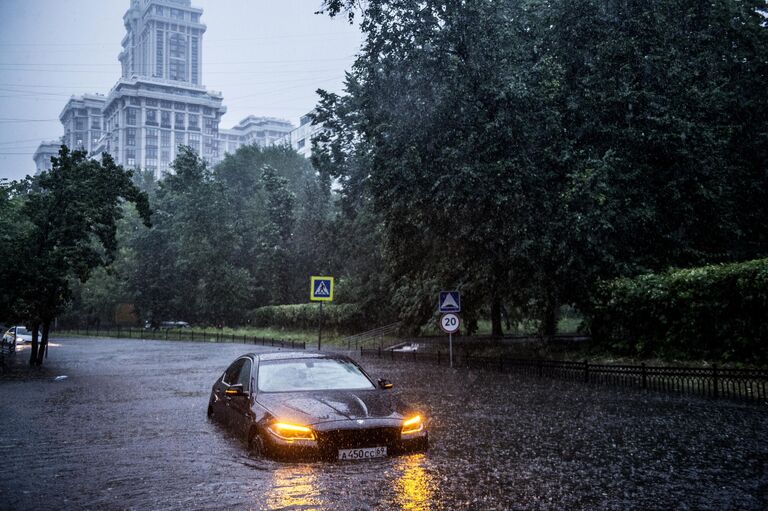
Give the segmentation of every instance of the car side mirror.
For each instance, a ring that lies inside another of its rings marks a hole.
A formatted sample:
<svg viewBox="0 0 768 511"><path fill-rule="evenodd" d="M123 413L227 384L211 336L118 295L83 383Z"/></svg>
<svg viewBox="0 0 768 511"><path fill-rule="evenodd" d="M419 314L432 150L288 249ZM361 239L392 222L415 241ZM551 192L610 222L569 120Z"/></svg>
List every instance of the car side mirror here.
<svg viewBox="0 0 768 511"><path fill-rule="evenodd" d="M379 379L378 382L378 386L382 389L388 390L393 388L393 383L386 379Z"/></svg>
<svg viewBox="0 0 768 511"><path fill-rule="evenodd" d="M234 384L225 390L225 394L230 397L235 396L248 396L249 392L244 389L242 384Z"/></svg>

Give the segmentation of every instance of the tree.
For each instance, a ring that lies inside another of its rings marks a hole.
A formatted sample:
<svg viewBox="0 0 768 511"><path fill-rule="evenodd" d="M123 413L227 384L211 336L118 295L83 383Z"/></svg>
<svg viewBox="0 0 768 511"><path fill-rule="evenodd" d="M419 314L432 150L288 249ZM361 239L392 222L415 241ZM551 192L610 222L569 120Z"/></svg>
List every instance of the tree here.
<svg viewBox="0 0 768 511"><path fill-rule="evenodd" d="M463 301L475 315L482 301L490 306L495 334L500 333L499 301L511 301L539 317L546 333L554 332L560 303L584 304L595 281L645 269L760 256L766 252L766 202L767 99L763 89L768 74L767 35L759 9L766 6L759 0L617 2L610 0L547 1L371 0L360 13L366 42L348 78L346 96L322 94L317 118L329 129L318 141L318 166L355 192L361 189L382 221L385 257L402 300L401 315L417 325L431 315L435 286L457 286L471 299ZM327 0L323 6L331 16L346 11L353 17L357 1Z"/></svg>
<svg viewBox="0 0 768 511"><path fill-rule="evenodd" d="M29 189L21 211L30 225L23 242L23 252L18 255L18 260L27 262L19 270L21 296L26 296L28 301L28 319L34 328L30 364L41 365L47 345L51 321L61 312L71 296L70 279L76 278L84 282L95 268L106 266L113 261L117 247L116 226L123 213L123 202L133 202L146 227L150 226L150 211L147 196L136 188L131 181L131 172L119 167L107 153L99 161L88 159L85 151L71 151L63 145L58 156L52 159L52 169L33 178L27 178ZM42 339L39 346L37 336L41 327Z"/></svg>

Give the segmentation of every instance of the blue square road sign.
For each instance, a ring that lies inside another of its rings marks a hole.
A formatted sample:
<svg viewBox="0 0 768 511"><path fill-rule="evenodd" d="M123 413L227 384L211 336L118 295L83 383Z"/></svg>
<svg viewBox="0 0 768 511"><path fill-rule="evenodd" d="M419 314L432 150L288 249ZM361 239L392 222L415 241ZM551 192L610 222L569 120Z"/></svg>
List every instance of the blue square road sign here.
<svg viewBox="0 0 768 511"><path fill-rule="evenodd" d="M461 311L460 291L441 291L439 298L439 312L444 313L455 313Z"/></svg>

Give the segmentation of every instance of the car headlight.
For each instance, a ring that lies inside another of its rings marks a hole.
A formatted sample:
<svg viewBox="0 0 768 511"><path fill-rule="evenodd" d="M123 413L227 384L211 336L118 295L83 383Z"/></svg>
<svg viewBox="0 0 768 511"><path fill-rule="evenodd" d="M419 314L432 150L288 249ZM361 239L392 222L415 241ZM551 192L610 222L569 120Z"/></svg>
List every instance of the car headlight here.
<svg viewBox="0 0 768 511"><path fill-rule="evenodd" d="M403 435L408 435L420 432L424 430L424 423L423 418L419 415L417 415L404 421L402 426L401 433Z"/></svg>
<svg viewBox="0 0 768 511"><path fill-rule="evenodd" d="M316 440L315 434L311 428L305 426L277 421L268 426L269 431L278 438L288 441L303 440Z"/></svg>

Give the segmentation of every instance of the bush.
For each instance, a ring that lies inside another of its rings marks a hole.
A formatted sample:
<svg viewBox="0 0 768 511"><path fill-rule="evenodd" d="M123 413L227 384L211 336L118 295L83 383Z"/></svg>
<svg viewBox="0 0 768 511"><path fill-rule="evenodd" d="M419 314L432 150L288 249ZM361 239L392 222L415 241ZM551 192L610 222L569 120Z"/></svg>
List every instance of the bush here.
<svg viewBox="0 0 768 511"><path fill-rule="evenodd" d="M294 304L292 305L266 306L253 310L250 315L251 324L258 327L274 327L296 329L313 329L318 327L319 315L319 304ZM329 329L348 332L361 330L366 328L364 315L356 304L323 304L323 327Z"/></svg>
<svg viewBox="0 0 768 511"><path fill-rule="evenodd" d="M715 265L619 279L599 285L592 302L592 309L588 314L588 321L593 337L597 343L619 351L646 356L698 358L765 363L768 359L768 258L741 263Z"/></svg>

